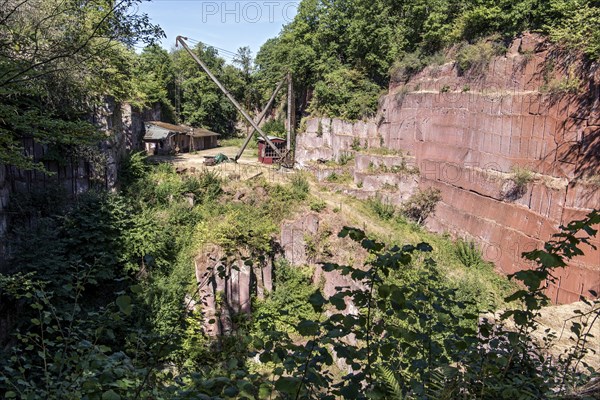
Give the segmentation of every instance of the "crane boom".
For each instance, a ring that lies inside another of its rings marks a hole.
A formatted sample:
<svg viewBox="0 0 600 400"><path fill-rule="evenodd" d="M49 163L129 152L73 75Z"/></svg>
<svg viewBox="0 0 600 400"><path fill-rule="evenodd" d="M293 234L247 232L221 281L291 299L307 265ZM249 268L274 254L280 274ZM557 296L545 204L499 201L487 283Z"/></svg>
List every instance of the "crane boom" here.
<svg viewBox="0 0 600 400"><path fill-rule="evenodd" d="M187 38L178 35L175 41L181 44L190 55L200 66L222 91L229 100L258 133L263 137L266 142L283 161L283 156L279 149L268 137L247 113L229 92L209 69L200 59L197 55L193 53L185 41Z"/></svg>
<svg viewBox="0 0 600 400"><path fill-rule="evenodd" d="M259 125L266 115L268 111L271 107L274 100L277 94L283 85L286 79L280 81L278 85L256 121L256 124ZM243 152L247 146L253 135L255 131L255 130L248 134L245 141L240 149L236 155L234 159L236 161L240 158Z"/></svg>

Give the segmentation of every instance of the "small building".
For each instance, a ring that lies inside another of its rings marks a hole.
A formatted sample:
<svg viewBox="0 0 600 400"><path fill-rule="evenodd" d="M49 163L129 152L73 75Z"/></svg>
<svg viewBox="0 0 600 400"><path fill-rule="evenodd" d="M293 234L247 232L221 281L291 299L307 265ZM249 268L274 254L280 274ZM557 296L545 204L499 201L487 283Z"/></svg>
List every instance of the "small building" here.
<svg viewBox="0 0 600 400"><path fill-rule="evenodd" d="M151 121L146 123L146 133L143 139L146 151L150 154L171 154L181 152L188 152L207 149L217 147L219 134L203 128L197 128L181 125L176 125L158 121Z"/></svg>
<svg viewBox="0 0 600 400"><path fill-rule="evenodd" d="M258 161L265 164L272 164L278 161L279 157L272 147L268 144L264 138L260 137L258 140ZM286 150L286 140L278 137L272 136L268 136L268 138L283 154Z"/></svg>

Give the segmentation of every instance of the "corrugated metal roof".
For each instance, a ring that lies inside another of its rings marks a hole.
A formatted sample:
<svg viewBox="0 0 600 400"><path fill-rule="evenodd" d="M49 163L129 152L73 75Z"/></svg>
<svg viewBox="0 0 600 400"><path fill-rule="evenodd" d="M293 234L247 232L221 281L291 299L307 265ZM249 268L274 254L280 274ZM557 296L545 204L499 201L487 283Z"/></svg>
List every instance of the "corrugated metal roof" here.
<svg viewBox="0 0 600 400"><path fill-rule="evenodd" d="M267 136L270 141L285 141L287 140L276 136ZM263 136L259 137L258 141L265 141L263 137L261 137Z"/></svg>
<svg viewBox="0 0 600 400"><path fill-rule="evenodd" d="M220 136L220 134L213 132L203 128L194 128L193 131L192 136L195 137L205 137Z"/></svg>
<svg viewBox="0 0 600 400"><path fill-rule="evenodd" d="M146 132L143 139L146 140L163 140L174 134L169 130L149 123L146 127Z"/></svg>
<svg viewBox="0 0 600 400"><path fill-rule="evenodd" d="M206 137L219 136L221 135L203 128L193 128L188 126L171 124L160 121L150 121L146 123L146 134L144 137L145 140L162 140L167 138L170 133L190 134L190 131L193 137Z"/></svg>

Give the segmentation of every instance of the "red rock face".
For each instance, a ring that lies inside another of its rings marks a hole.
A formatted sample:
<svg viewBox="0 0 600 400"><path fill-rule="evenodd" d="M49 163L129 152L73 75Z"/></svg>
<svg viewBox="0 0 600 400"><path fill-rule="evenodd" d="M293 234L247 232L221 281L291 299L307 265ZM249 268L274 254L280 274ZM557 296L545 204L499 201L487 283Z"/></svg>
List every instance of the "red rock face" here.
<svg viewBox="0 0 600 400"><path fill-rule="evenodd" d="M420 172L420 188L432 186L442 190L442 200L427 225L434 230L474 238L483 246L486 257L506 274L529 267L520 256L522 252L540 247L561 225L584 217L591 209L600 208L600 186L583 182L586 175L600 177L600 72L584 66L581 62L557 55L539 37L528 35L514 42L506 56L492 58L485 73L474 76L460 76L453 64L424 70L404 85L391 88L382 105L378 122L357 130L355 136L372 145L403 151L413 157ZM593 290L600 293L600 251L584 247L585 256L575 259L569 268L556 272L557 281L547 288L552 300L558 303L572 302ZM347 149L334 146L354 139L332 140L339 133L329 121L320 138L311 140L320 142L320 152L335 155ZM515 166L532 175L525 184L515 185ZM578 80L582 84L578 95L556 89ZM299 152L310 159L310 144L303 148L299 135ZM310 138L312 125L308 125L306 136ZM346 127L349 136L353 130Z"/></svg>

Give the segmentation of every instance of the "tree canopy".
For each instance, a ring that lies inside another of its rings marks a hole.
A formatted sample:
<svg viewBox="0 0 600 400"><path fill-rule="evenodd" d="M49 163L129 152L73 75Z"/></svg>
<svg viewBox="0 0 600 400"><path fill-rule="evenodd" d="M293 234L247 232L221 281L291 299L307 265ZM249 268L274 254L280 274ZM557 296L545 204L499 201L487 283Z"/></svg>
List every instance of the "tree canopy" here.
<svg viewBox="0 0 600 400"><path fill-rule="evenodd" d="M73 0L4 0L0 9L0 162L29 168L38 167L31 158L23 154L21 140L25 137L33 137L38 142L50 144L68 144L87 143L96 139L94 126L86 122L95 102L104 96L111 95L118 99L128 99L132 90L130 78L132 56L131 45L140 42L150 43L163 35L162 30L151 23L146 15L131 13L131 9L142 0L124 0L116 1L92 0L84 2Z"/></svg>
<svg viewBox="0 0 600 400"><path fill-rule="evenodd" d="M598 22L600 17L600 2L592 0L496 0L404 0L303 0L293 21L285 27L277 37L266 42L257 55L257 76L271 83L285 72L292 71L299 87L298 103L304 111L354 119L374 114L378 92L369 82L383 89L389 81L389 70L395 62L415 54L426 63L427 58L451 45L463 42L473 42L491 35L498 35L500 41L508 40L525 31L535 31L548 35L553 40L569 49L582 52L591 59L600 58L600 30ZM345 80L343 88L338 84L338 80ZM306 97L313 97L310 107Z"/></svg>

